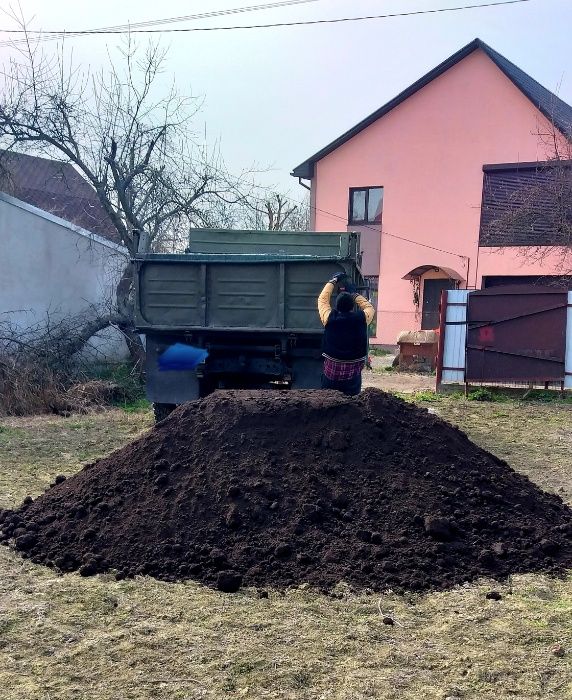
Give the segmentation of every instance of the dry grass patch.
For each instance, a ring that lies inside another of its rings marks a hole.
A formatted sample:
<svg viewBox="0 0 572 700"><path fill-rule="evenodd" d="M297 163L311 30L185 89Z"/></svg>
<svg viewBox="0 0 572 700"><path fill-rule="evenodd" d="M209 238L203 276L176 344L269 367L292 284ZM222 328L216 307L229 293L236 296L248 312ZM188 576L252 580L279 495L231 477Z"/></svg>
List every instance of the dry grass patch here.
<svg viewBox="0 0 572 700"><path fill-rule="evenodd" d="M486 583L428 596L345 596L337 600L299 589L283 595L271 592L269 600L260 600L253 590L228 597L192 583L168 584L145 578L119 583L108 577L82 579L76 575L58 576L48 570L25 563L7 550L1 550L0 687L8 689L11 700L98 698L102 700L154 698L331 698L353 700L364 698L443 699L447 697L474 698L565 698L572 690L569 657L558 658L550 651L555 644L571 646L572 581L556 581L537 576L518 576L511 585L496 586L504 595L500 602L485 599L489 587ZM383 624L381 615L390 615L396 623L392 626Z"/></svg>
<svg viewBox="0 0 572 700"><path fill-rule="evenodd" d="M448 399L435 404L436 411L445 419L460 426L474 442L504 459L515 469L528 476L545 490L558 493L566 502L572 505L572 405L568 403L519 402L512 400L500 403L482 403L471 401Z"/></svg>
<svg viewBox="0 0 572 700"><path fill-rule="evenodd" d="M572 699L572 579L556 580L537 575L518 576L503 585L485 581L443 593L406 596L354 595L340 587L338 599L299 589L284 594L269 591L269 599L260 599L252 589L228 596L191 583L169 584L146 578L117 582L109 575L84 580L76 574L61 576L48 569L33 565L5 548L0 550L0 696L15 700L217 700L221 698L355 700L369 698L415 700L475 699L483 700ZM150 415L113 412L67 419L49 417L5 420L0 423L1 505L14 505L29 493L36 495L57 473L74 473L83 463L126 443L150 425ZM475 441L502 456L546 487L565 488L570 495L571 477L566 471L566 442L572 428L572 412L568 406L472 404L447 399L434 408L468 432ZM487 600L485 594L493 587L503 595L500 601ZM566 655L555 656L553 646L562 645ZM383 624L384 615L396 621L393 626Z"/></svg>
<svg viewBox="0 0 572 700"><path fill-rule="evenodd" d="M26 495L37 495L59 474L70 475L78 471L86 463L111 452L137 437L140 433L152 425L150 412L130 413L117 409L102 413L72 416L68 418L44 415L21 418L0 418L0 507L12 507L20 504Z"/></svg>

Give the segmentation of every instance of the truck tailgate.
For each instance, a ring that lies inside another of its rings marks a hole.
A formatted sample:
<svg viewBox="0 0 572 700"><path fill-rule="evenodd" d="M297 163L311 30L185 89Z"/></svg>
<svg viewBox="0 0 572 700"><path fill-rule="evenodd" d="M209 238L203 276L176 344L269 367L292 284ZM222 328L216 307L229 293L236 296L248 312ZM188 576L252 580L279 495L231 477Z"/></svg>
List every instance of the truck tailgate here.
<svg viewBox="0 0 572 700"><path fill-rule="evenodd" d="M138 270L136 324L139 329L189 329L198 328L223 329L282 329L300 332L314 332L322 330L315 303L325 281L335 272L345 271L355 278L355 265L336 260L242 262L238 261L218 261L206 258L211 256L151 256L137 262Z"/></svg>

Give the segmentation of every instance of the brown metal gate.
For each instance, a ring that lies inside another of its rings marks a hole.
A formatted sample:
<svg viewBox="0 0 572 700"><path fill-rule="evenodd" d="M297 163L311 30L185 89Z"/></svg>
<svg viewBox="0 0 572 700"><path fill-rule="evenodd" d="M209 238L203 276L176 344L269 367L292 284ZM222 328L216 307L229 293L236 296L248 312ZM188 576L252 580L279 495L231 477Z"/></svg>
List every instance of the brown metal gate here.
<svg viewBox="0 0 572 700"><path fill-rule="evenodd" d="M535 383L564 381L565 367L567 293L554 288L525 285L511 285L472 292L468 295L466 361L466 379L467 383L492 382L504 382Z"/></svg>

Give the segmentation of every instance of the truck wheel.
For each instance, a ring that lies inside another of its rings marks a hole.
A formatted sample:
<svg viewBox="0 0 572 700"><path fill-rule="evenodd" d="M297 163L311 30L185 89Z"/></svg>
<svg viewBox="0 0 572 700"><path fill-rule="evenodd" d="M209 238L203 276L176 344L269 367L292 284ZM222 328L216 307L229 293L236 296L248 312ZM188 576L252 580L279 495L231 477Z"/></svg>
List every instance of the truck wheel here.
<svg viewBox="0 0 572 700"><path fill-rule="evenodd" d="M153 409L155 422L159 422L163 420L169 416L172 411L176 408L176 404L164 403L153 403Z"/></svg>

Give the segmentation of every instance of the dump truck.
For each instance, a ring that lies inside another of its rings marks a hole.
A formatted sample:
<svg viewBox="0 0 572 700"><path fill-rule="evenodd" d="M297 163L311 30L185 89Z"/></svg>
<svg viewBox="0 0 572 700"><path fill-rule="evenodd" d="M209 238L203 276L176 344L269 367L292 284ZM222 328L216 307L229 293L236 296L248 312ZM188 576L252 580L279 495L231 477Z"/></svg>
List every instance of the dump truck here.
<svg viewBox="0 0 572 700"><path fill-rule="evenodd" d="M220 230L194 229L191 233L188 248L184 254L139 254L133 259L135 282L135 321L137 330L146 336L146 385L148 398L153 403L157 420L162 419L179 404L205 396L217 388L319 388L322 364L321 347L323 329L317 311L316 301L323 284L335 273L344 272L362 294L368 294L366 281L360 270L360 233L324 233ZM161 370L158 359L168 348L180 343L205 349L209 356L195 369Z"/></svg>

